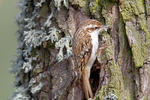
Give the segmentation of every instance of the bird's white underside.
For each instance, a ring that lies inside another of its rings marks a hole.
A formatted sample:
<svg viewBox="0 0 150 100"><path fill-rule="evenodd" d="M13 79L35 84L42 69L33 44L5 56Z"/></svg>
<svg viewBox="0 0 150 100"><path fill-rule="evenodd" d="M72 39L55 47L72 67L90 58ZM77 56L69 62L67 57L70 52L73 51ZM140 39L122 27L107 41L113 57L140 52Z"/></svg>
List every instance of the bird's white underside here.
<svg viewBox="0 0 150 100"><path fill-rule="evenodd" d="M87 64L87 68L88 78L90 78L90 72L94 62L96 60L98 47L99 43L98 42L98 36L100 32L105 31L108 29L108 26L102 26L101 28L96 30L93 32L89 30L91 32L89 32L91 36L92 40L92 52L89 60ZM84 30L88 28L92 28L97 27L97 25L89 24L91 25L84 26L83 29Z"/></svg>
<svg viewBox="0 0 150 100"><path fill-rule="evenodd" d="M93 64L96 58L97 54L96 55L98 48L98 38L99 30L95 30L94 32L90 33L92 40L91 38L92 42L92 52L89 60L87 64L87 66L88 78L90 78L90 72Z"/></svg>

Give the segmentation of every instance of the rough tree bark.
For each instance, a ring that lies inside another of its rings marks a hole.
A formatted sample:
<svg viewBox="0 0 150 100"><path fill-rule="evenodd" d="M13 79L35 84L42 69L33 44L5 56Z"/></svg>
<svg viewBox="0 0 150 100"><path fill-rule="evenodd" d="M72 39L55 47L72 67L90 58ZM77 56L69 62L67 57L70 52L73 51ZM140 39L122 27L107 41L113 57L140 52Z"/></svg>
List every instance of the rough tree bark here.
<svg viewBox="0 0 150 100"><path fill-rule="evenodd" d="M15 85L16 89L12 96L12 100L85 100L84 95L81 83L75 84L76 78L74 74L74 70L75 70L72 58L72 54L71 43L72 36L75 31L75 24L76 20L74 19L75 13L70 12L68 8L72 7L79 10L83 13L91 18L99 21L103 24L109 25L112 29L108 32L105 32L100 35L100 44L106 43L109 46L97 57L97 61L95 61L91 74L90 80L92 87L92 89L95 94L94 100L150 100L150 79L150 35L150 0L82 0L26 0L18 2L22 12L18 14L17 20L19 28L18 33L19 34L18 41L19 39L18 55L13 67L12 72L16 74Z"/></svg>

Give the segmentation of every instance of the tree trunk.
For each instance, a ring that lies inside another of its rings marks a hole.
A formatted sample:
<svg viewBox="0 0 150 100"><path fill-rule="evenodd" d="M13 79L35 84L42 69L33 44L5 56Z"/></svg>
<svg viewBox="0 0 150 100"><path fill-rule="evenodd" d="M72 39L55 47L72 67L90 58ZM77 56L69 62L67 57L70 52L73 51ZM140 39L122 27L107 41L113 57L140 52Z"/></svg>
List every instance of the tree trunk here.
<svg viewBox="0 0 150 100"><path fill-rule="evenodd" d="M18 2L21 10L17 17L17 21L19 28L18 32L19 36L18 41L19 39L18 55L13 67L12 70L16 75L15 84L16 89L12 96L12 100L84 100L85 98L84 93L82 87L82 82L79 81L76 76L76 72L74 62L72 56L71 40L73 35L76 30L76 26L77 20L73 17L78 13L76 12L70 11L70 7L82 13L91 19L95 19L99 21L104 25L108 25L112 28L108 32L104 32L100 34L99 38L100 40L100 44L106 44L109 46L101 52L94 64L91 72L90 81L93 92L95 95L93 100L150 100L150 82L149 78L150 74L150 15L150 1L148 0L77 0L25 0ZM81 21L83 17L78 17L78 21Z"/></svg>

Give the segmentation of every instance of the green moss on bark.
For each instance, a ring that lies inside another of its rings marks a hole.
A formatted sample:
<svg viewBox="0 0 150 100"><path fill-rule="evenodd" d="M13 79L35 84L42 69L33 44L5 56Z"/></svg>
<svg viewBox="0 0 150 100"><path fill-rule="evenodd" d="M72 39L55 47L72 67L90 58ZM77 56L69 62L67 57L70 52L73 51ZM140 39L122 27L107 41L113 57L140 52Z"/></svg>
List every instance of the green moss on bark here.
<svg viewBox="0 0 150 100"><path fill-rule="evenodd" d="M101 58L101 62L104 63L105 63L109 60L111 60L107 63L109 64L104 65L106 74L108 79L105 80L105 83L99 91L99 98L100 100L104 100L104 98L105 98L111 95L111 94L115 95L118 99L119 100L121 100L121 95L123 94L121 94L124 89L123 80L120 68L117 64L118 63L115 63L113 59L114 59L114 51L113 47L114 48L112 44L111 43L111 39L109 35L107 34L103 34L103 38L107 39L106 42L107 45L108 43L109 47L102 51L101 57L99 58ZM125 100L124 98L123 100Z"/></svg>
<svg viewBox="0 0 150 100"><path fill-rule="evenodd" d="M81 7L85 7L87 2L87 0L70 0L68 1L72 3L71 4L79 5Z"/></svg>
<svg viewBox="0 0 150 100"><path fill-rule="evenodd" d="M127 0L123 2L120 7L121 14L126 25L126 32L131 49L132 50L133 58L136 68L141 67L142 67L144 62L147 57L148 53L147 45L149 44L150 36L148 31L146 18L145 15L144 0L135 0L133 1Z"/></svg>
<svg viewBox="0 0 150 100"><path fill-rule="evenodd" d="M106 70L111 73L109 74L111 75L109 80L107 84L103 85L100 91L99 92L99 96L100 100L102 100L110 94L113 94L117 96L118 100L121 100L121 98L122 97L123 98L121 95L122 92L124 87L123 84L122 76L121 73L120 69L118 65L114 65L116 64L112 61L110 64L110 66L108 67L111 67ZM122 99L123 100L124 100L126 99Z"/></svg>

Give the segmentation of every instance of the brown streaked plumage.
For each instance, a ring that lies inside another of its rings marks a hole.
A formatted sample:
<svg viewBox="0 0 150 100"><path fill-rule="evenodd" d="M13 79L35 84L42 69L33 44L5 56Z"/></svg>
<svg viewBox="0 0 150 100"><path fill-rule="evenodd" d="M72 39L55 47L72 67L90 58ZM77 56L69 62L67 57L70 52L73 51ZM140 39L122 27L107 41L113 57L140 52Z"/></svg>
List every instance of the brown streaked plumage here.
<svg viewBox="0 0 150 100"><path fill-rule="evenodd" d="M86 98L87 99L91 97L92 99L93 97L93 95L91 87L89 82L90 72L91 69L94 62L96 58L98 47L98 36L99 32L103 29L102 25L98 21L90 19L88 19L80 24L78 28L74 34L73 38L72 47L74 59L76 65L79 70L80 73L82 77L83 85Z"/></svg>

